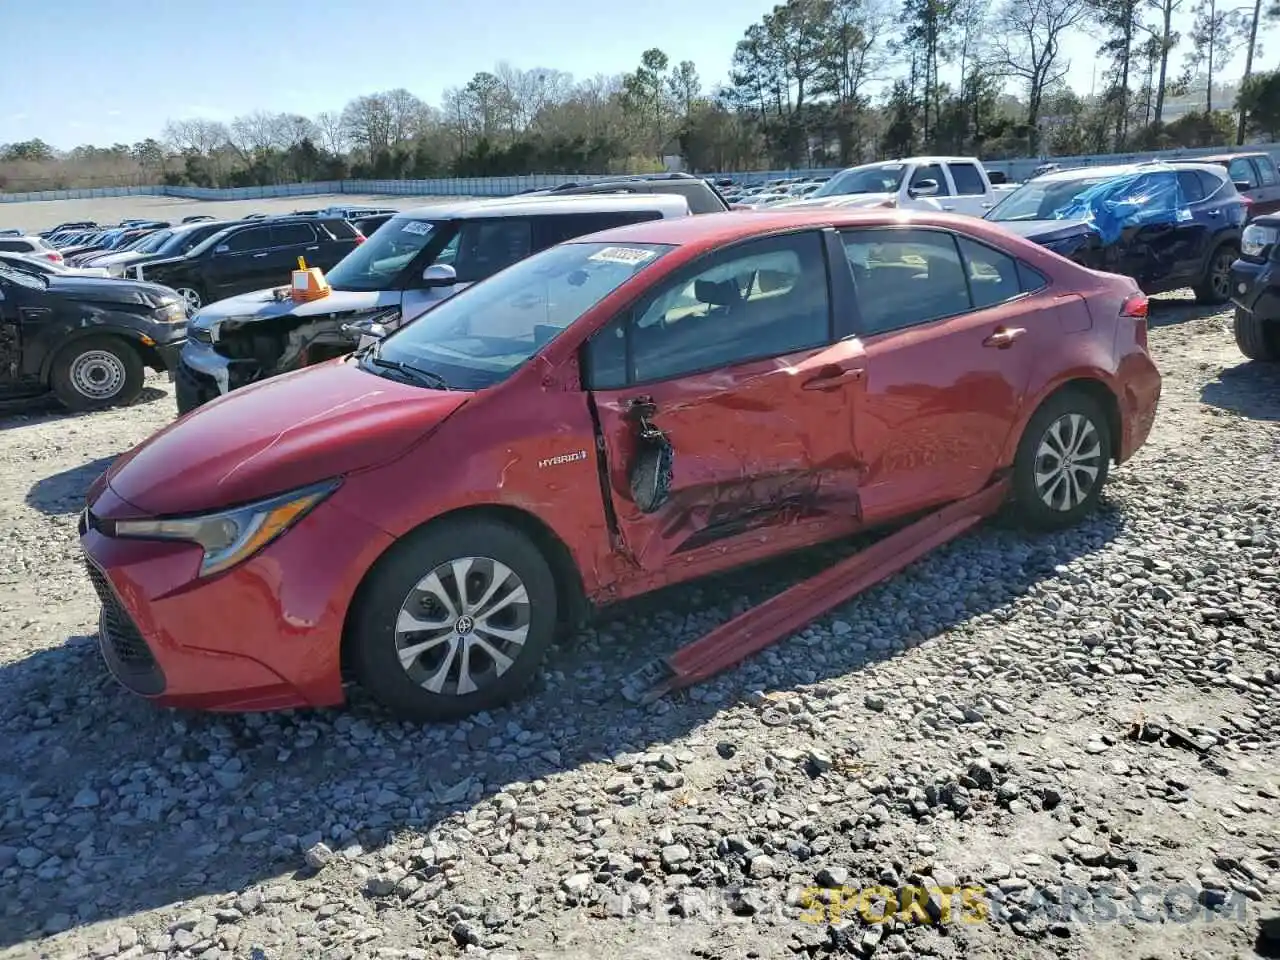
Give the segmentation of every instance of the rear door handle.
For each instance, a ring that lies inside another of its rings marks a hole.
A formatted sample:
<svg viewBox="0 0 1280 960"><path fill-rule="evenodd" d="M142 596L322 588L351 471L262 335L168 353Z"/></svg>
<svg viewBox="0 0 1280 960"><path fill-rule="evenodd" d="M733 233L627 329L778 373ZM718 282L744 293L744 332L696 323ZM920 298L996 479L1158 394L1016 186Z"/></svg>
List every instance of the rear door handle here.
<svg viewBox="0 0 1280 960"><path fill-rule="evenodd" d="M261 253L256 253L252 255L254 259L266 257L270 254L267 252L259 252Z"/></svg>
<svg viewBox="0 0 1280 960"><path fill-rule="evenodd" d="M836 389L849 383L861 380L865 374L865 368L859 367L855 368L833 368L827 369L803 383L802 388L806 390L829 390Z"/></svg>
<svg viewBox="0 0 1280 960"><path fill-rule="evenodd" d="M955 210L955 207L951 205L944 205L941 209L945 212L951 212Z"/></svg>
<svg viewBox="0 0 1280 960"><path fill-rule="evenodd" d="M1026 328L1000 328L983 340L983 346L1004 349L1012 346L1014 342L1026 332Z"/></svg>
<svg viewBox="0 0 1280 960"><path fill-rule="evenodd" d="M318 245L314 246L312 246L306 247L307 251L315 251L319 249Z"/></svg>

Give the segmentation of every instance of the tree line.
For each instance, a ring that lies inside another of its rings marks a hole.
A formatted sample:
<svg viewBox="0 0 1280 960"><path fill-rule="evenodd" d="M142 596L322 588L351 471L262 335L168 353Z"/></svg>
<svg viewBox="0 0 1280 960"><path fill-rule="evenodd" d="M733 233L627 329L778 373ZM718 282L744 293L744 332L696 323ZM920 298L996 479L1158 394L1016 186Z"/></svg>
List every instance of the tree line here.
<svg viewBox="0 0 1280 960"><path fill-rule="evenodd" d="M310 116L259 111L225 123L201 118L171 120L158 137L131 144L82 146L61 155L39 139L0 147L0 189L19 190L150 183L226 187L351 178L382 179L660 171L666 158L679 155L694 172L836 166L920 152L977 154L988 159L1224 145L1251 137L1280 139L1280 71L1256 72L1262 37L1280 23L1280 0L1141 0L812 0L787 0L747 28L735 49L728 83L707 90L694 62L672 63L663 50L649 49L630 73L579 80L559 70L498 64L430 105L404 88L358 97L341 109ZM1101 73L1090 96L1068 87L1064 39L1082 29L1097 40ZM1244 71L1235 93L1223 102L1223 66L1243 55ZM1169 120L1170 103L1189 98L1195 108ZM1173 27L1191 16L1186 37Z"/></svg>

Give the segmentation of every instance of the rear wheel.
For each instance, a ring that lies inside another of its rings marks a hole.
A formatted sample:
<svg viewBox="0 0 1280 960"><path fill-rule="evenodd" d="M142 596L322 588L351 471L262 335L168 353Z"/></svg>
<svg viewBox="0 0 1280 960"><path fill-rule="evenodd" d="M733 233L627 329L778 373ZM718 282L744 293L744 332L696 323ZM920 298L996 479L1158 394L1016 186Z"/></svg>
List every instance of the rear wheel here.
<svg viewBox="0 0 1280 960"><path fill-rule="evenodd" d="M57 397L67 408L78 412L128 404L136 400L142 391L145 373L141 357L130 344L115 336L84 337L66 346L57 354L52 367L50 384Z"/></svg>
<svg viewBox="0 0 1280 960"><path fill-rule="evenodd" d="M1197 302L1206 305L1218 305L1227 303L1231 297L1230 272L1232 264L1239 256L1239 249L1233 244L1227 243L1218 247L1210 257L1205 274L1200 283L1193 288Z"/></svg>
<svg viewBox="0 0 1280 960"><path fill-rule="evenodd" d="M1014 464L1014 513L1023 524L1036 529L1053 530L1073 525L1095 509L1109 471L1111 444L1111 434L1107 418L1099 403L1082 390L1068 389L1050 397L1031 418L1020 442Z"/></svg>
<svg viewBox="0 0 1280 960"><path fill-rule="evenodd" d="M1252 360L1272 362L1280 361L1280 318L1273 320L1267 320L1255 314L1236 308L1234 320L1234 333L1237 344L1243 355Z"/></svg>
<svg viewBox="0 0 1280 960"><path fill-rule="evenodd" d="M483 518L461 518L432 524L406 537L371 573L352 623L349 654L358 681L378 700L398 715L419 720L449 720L499 706L519 696L536 676L557 627L557 593L552 569L538 548L520 532L504 524Z"/></svg>

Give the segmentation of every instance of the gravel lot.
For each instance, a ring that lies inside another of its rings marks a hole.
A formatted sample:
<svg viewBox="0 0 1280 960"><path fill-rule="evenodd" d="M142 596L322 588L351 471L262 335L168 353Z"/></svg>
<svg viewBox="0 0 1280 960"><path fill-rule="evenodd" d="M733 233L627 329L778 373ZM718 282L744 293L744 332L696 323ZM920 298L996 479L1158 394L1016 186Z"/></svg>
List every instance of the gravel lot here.
<svg viewBox="0 0 1280 960"><path fill-rule="evenodd" d="M408 209L445 198L346 194L333 194L236 201L196 201L164 196L138 196L79 200L0 203L0 228L20 228L30 231L41 231L65 222L92 220L101 224L117 223L123 218L149 218L179 223L185 216L202 215L231 219L254 213L285 214L301 209L318 209L333 205L370 206L381 208Z"/></svg>
<svg viewBox="0 0 1280 960"><path fill-rule="evenodd" d="M72 418L50 409L4 418L0 486L0 957L431 958L470 955L514 958L1057 957L1103 960L1254 957L1265 922L1280 906L1280 375L1240 361L1227 319L1176 297L1157 304L1150 337L1166 386L1155 434L1138 458L1114 475L1103 512L1082 529L1039 539L989 525L737 669L688 693L641 709L618 696L624 674L822 564L818 554L667 592L619 612L554 655L545 688L514 708L453 725L422 727L389 721L364 699L339 712L220 718L162 712L122 692L106 676L94 649L96 603L79 565L74 523L87 485L111 458L171 419L174 402L160 379L134 408ZM998 908L985 921L943 897L901 903L897 921L870 924L836 891L821 895L835 907L803 905L805 888L981 887Z"/></svg>

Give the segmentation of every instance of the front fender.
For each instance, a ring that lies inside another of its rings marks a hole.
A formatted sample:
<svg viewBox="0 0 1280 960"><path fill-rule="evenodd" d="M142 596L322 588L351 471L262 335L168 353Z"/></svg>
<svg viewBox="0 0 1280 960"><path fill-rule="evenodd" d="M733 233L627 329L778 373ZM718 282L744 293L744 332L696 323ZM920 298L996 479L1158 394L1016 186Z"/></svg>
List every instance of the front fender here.
<svg viewBox="0 0 1280 960"><path fill-rule="evenodd" d="M38 375L43 380L47 380L51 373L53 363L58 353L71 343L87 337L98 336L115 336L143 348L181 340L182 336L174 337L174 325L158 323L152 319L99 310L84 315L76 326L47 338L41 338L40 347L31 359L32 364L38 364Z"/></svg>

